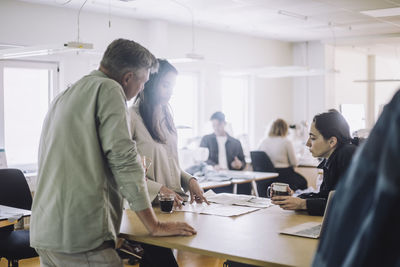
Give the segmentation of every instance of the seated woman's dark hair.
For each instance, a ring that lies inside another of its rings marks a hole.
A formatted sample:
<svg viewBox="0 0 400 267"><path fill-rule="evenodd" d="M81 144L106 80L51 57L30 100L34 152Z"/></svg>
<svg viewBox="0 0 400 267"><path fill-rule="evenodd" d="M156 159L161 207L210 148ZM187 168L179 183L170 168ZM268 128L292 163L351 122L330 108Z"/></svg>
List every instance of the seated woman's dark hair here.
<svg viewBox="0 0 400 267"><path fill-rule="evenodd" d="M351 143L357 146L359 142L358 138L352 138L350 134L350 129L348 124L344 117L336 109L331 109L327 112L321 113L314 116L313 121L315 124L315 128L320 132L324 139L328 139L334 136L337 140L339 146Z"/></svg>

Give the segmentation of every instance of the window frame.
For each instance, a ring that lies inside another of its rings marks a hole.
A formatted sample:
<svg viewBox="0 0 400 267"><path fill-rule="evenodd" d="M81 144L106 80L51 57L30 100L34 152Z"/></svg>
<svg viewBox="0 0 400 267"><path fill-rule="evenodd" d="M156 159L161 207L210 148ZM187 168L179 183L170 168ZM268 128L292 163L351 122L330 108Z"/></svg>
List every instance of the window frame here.
<svg viewBox="0 0 400 267"><path fill-rule="evenodd" d="M48 104L49 106L54 97L58 92L60 75L59 74L59 63L57 62L40 61L22 60L0 60L0 106L1 104L0 113L0 148L5 148L5 109L5 99L4 90L5 92L4 83L4 72L5 68L10 68L33 69L41 69L48 70L51 75L49 75L48 98Z"/></svg>
<svg viewBox="0 0 400 267"><path fill-rule="evenodd" d="M194 96L194 104L192 108L193 114L193 118L192 131L193 137L195 137L199 135L199 117L200 97L200 73L193 71L180 71L177 77L182 76L190 76L194 78L195 89ZM172 106L171 104L170 104L172 112L173 112L174 122L175 126L177 126L175 111ZM175 90L176 86L175 84L174 93L172 94L176 94ZM179 135L178 138L179 140Z"/></svg>

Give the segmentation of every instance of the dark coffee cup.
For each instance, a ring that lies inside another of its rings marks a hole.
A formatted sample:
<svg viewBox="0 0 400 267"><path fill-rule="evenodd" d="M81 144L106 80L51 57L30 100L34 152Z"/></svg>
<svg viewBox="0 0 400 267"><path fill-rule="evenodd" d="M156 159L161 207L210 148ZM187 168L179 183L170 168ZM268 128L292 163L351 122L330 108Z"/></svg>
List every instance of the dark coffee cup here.
<svg viewBox="0 0 400 267"><path fill-rule="evenodd" d="M158 198L160 205L161 212L166 213L172 213L174 204L175 194L158 194Z"/></svg>
<svg viewBox="0 0 400 267"><path fill-rule="evenodd" d="M267 189L267 197L270 198L274 197L275 196L289 196L289 194L288 189L289 185L285 183L272 183Z"/></svg>

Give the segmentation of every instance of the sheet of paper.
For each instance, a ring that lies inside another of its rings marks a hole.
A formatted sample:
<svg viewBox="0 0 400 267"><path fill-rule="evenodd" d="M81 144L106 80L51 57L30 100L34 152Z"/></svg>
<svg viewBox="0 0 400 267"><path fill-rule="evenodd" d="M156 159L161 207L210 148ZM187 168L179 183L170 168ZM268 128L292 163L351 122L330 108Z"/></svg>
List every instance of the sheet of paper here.
<svg viewBox="0 0 400 267"><path fill-rule="evenodd" d="M0 220L3 220L8 219L9 221L13 221L17 220L23 216L30 215L31 213L31 211L27 210L19 209L6 206L0 205Z"/></svg>
<svg viewBox="0 0 400 267"><path fill-rule="evenodd" d="M236 216L259 210L259 208L246 207L240 206L227 205L211 203L212 204L208 205L204 203L200 204L195 203L191 204L187 204L180 209L175 209L175 211L181 211L213 215L229 217L232 216Z"/></svg>
<svg viewBox="0 0 400 267"><path fill-rule="evenodd" d="M241 171L237 171L225 170L227 171L222 170L224 171L219 171L218 174L224 176L228 177L232 179L254 179L255 177L254 173L248 173Z"/></svg>
<svg viewBox="0 0 400 267"><path fill-rule="evenodd" d="M217 194L211 190L209 190L204 194L207 199L208 200L215 203L229 205L237 205L242 206L262 208L266 208L272 206L271 200L266 198L257 197L249 195L233 194L227 193L223 193Z"/></svg>

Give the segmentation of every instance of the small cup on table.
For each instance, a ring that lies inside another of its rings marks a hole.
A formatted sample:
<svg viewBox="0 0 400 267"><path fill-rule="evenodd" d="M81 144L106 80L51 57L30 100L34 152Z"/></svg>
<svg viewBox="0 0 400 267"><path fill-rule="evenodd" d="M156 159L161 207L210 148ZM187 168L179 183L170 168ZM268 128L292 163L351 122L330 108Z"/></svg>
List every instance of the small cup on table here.
<svg viewBox="0 0 400 267"><path fill-rule="evenodd" d="M289 184L285 183L272 183L267 189L267 198L271 198L275 196L289 196L288 187L289 189Z"/></svg>
<svg viewBox="0 0 400 267"><path fill-rule="evenodd" d="M158 195L158 199L160 204L160 208L162 213L172 213L174 204L175 194L163 194L159 193Z"/></svg>

